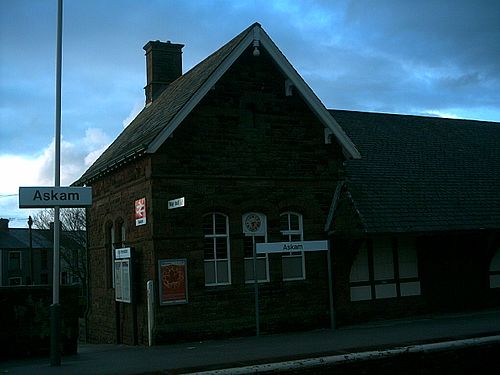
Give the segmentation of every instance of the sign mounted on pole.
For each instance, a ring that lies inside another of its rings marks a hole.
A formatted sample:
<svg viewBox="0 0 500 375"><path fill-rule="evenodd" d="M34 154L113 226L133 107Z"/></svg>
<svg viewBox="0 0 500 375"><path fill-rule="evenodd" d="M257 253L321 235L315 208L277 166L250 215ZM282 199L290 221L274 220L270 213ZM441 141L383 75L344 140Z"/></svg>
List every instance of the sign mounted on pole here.
<svg viewBox="0 0 500 375"><path fill-rule="evenodd" d="M84 207L92 205L92 187L57 187L19 187L19 208L52 208L57 206L60 207Z"/></svg>
<svg viewBox="0 0 500 375"><path fill-rule="evenodd" d="M256 243L256 254L270 253L291 252L316 251L324 251L328 250L328 241L324 240L318 241L308 241L286 242L264 243Z"/></svg>

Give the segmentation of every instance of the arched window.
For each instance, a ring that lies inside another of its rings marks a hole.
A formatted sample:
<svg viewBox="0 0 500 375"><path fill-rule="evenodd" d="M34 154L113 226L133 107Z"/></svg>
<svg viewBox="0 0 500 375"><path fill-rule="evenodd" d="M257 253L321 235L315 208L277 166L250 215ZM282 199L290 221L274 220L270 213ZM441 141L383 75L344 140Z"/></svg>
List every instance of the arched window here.
<svg viewBox="0 0 500 375"><path fill-rule="evenodd" d="M496 252L491 261L489 271L490 284L490 288L500 288L500 247Z"/></svg>
<svg viewBox="0 0 500 375"><path fill-rule="evenodd" d="M230 260L229 222L228 217L221 213L211 213L204 216L203 224L204 240L205 238L204 254L205 285L209 286L216 285L227 285L231 283Z"/></svg>
<svg viewBox="0 0 500 375"><path fill-rule="evenodd" d="M282 235L282 241L286 242L303 241L303 224L302 215L294 212L285 212L280 215L280 231ZM305 265L304 252L291 252L282 254L283 281L301 280L305 279Z"/></svg>
<svg viewBox="0 0 500 375"><path fill-rule="evenodd" d="M267 242L267 219L265 214L253 212L242 214L242 221L244 237L244 256L245 278L245 283L250 283L255 282L254 269L254 249L257 243L263 243ZM269 281L269 266L268 253L264 254L257 254L255 267L258 281L261 282L265 282Z"/></svg>

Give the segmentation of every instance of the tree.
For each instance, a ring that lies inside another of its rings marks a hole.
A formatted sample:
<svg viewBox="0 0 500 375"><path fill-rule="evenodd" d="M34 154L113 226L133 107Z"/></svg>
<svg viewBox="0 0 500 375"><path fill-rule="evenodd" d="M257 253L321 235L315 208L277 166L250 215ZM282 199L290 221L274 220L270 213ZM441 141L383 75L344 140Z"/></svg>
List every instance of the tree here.
<svg viewBox="0 0 500 375"><path fill-rule="evenodd" d="M85 209L81 208L60 208L60 215L61 230L60 239L60 256L65 268L70 276L77 279L85 292L87 284L86 249L86 222ZM33 227L39 229L52 229L54 221L54 209L43 209L33 216Z"/></svg>

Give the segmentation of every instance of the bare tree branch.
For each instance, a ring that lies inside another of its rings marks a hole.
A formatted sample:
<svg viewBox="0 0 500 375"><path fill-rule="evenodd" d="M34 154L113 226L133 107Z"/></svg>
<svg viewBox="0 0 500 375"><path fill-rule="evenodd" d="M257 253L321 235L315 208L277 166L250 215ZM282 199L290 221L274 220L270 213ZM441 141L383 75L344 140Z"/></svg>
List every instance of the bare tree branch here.
<svg viewBox="0 0 500 375"><path fill-rule="evenodd" d="M85 291L87 282L86 261L86 226L85 209L79 208L60 208L60 218L62 234L61 237L61 248L60 255L65 264L66 269L70 275L78 280ZM51 229L51 226L54 221L54 209L43 209L33 216L33 227L37 229Z"/></svg>

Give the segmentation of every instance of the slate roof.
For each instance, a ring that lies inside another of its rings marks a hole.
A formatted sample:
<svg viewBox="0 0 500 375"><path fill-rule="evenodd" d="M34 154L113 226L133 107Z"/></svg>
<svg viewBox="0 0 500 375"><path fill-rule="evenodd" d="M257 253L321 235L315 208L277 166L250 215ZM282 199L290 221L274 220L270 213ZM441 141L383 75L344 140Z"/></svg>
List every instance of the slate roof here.
<svg viewBox="0 0 500 375"><path fill-rule="evenodd" d="M9 228L8 231L0 231L0 249L27 249L29 246L29 229L25 228ZM50 249L53 245L49 238L50 231L46 230L32 229L32 242L33 248L45 248Z"/></svg>
<svg viewBox="0 0 500 375"><path fill-rule="evenodd" d="M363 224L365 233L395 232L421 232L451 230L472 230L492 228L500 228L500 123L413 116L331 110L330 112L356 145L361 154L361 159L346 161L346 187Z"/></svg>
<svg viewBox="0 0 500 375"><path fill-rule="evenodd" d="M184 117L198 102L203 96L229 67L239 55L255 41L260 43L260 48L265 48L283 72L291 81L313 111L324 124L331 129L348 155L353 158L360 157L356 147L341 128L329 114L327 110L258 23L254 23L218 50L169 85L149 106L145 107L131 123L78 180L72 185L83 185L111 169L145 153L155 152L157 148L175 128Z"/></svg>
<svg viewBox="0 0 500 375"><path fill-rule="evenodd" d="M152 141L164 128L181 108L201 86L232 50L250 31L251 27L249 27L217 51L208 57L188 72L173 82L148 106L143 109L139 114L83 175L75 184L80 184L96 176L112 166L141 155Z"/></svg>
<svg viewBox="0 0 500 375"><path fill-rule="evenodd" d="M6 231L0 231L0 249L25 249L29 248L29 228L10 228ZM53 232L48 229L32 229L32 247L36 249L53 249ZM78 248L79 246L77 240L75 237L76 234L69 231L61 231L60 236L60 246L68 248Z"/></svg>

